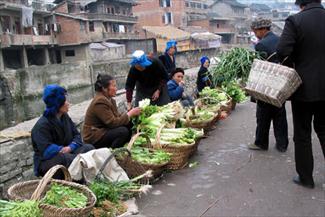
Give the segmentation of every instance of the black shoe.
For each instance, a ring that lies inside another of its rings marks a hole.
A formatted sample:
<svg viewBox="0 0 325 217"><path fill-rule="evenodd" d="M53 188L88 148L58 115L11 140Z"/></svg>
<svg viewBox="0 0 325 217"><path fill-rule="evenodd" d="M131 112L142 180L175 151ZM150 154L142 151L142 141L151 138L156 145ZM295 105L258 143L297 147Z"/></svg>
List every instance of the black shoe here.
<svg viewBox="0 0 325 217"><path fill-rule="evenodd" d="M297 177L296 175L293 179L293 182L296 184L300 185L307 188L313 189L315 186L314 181L312 180L308 182L303 181L301 180L299 174Z"/></svg>
<svg viewBox="0 0 325 217"><path fill-rule="evenodd" d="M287 150L287 148L280 147L276 146L276 149L280 152L286 152Z"/></svg>

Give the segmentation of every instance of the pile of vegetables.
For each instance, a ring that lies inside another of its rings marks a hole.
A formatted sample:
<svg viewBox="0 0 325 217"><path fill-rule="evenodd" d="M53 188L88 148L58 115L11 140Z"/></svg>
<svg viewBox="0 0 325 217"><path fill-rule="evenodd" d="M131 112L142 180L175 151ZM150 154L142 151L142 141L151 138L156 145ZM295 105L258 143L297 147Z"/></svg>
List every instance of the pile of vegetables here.
<svg viewBox="0 0 325 217"><path fill-rule="evenodd" d="M61 185L62 184L53 183L51 186L49 191L47 191L45 196L42 200L41 203L51 205L62 208L82 208L86 207L87 203L87 197L82 193L70 187Z"/></svg>
<svg viewBox="0 0 325 217"><path fill-rule="evenodd" d="M163 128L160 135L160 139L159 143L162 145L185 145L194 143L199 138L203 137L204 133L203 129L198 130L200 129L184 128L173 128L169 129L167 128Z"/></svg>
<svg viewBox="0 0 325 217"><path fill-rule="evenodd" d="M215 113L216 110L213 111L205 108L200 109L198 106L195 106L194 108L187 110L183 118L180 119L181 123L185 124L184 123L188 121L194 124L210 121L214 118L216 114Z"/></svg>
<svg viewBox="0 0 325 217"><path fill-rule="evenodd" d="M170 160L171 155L168 153L162 150L156 149L158 150L147 149L149 148L142 147L136 146L138 147L134 147L131 149L131 153L132 159L141 163L148 164L163 164L169 162Z"/></svg>
<svg viewBox="0 0 325 217"><path fill-rule="evenodd" d="M28 200L20 202L9 202L4 200L0 200L0 216L3 217L42 217L43 215L39 207L39 202L35 201Z"/></svg>
<svg viewBox="0 0 325 217"><path fill-rule="evenodd" d="M231 50L222 54L220 58L218 65L210 70L210 74L212 79L213 86L221 86L232 81L240 79L244 82L246 82L254 59L256 58L261 59L260 55L256 52L243 48L232 48Z"/></svg>
<svg viewBox="0 0 325 217"><path fill-rule="evenodd" d="M225 102L229 100L229 97L226 92L223 91L219 89L213 89L209 87L205 87L200 93L200 97L206 105L207 104L219 104Z"/></svg>
<svg viewBox="0 0 325 217"><path fill-rule="evenodd" d="M227 84L222 85L222 90L226 92L236 103L239 103L245 101L247 98L245 93L240 86L235 82L233 81Z"/></svg>
<svg viewBox="0 0 325 217"><path fill-rule="evenodd" d="M103 179L97 179L92 182L89 187L96 196L97 202L94 209L92 213L94 217L114 217L122 214L126 212L127 208L123 201L127 200L135 196L135 194L143 193L147 193L151 187L150 185L142 185L137 182L144 177L152 177L152 171L148 171L141 175L130 180L119 181L111 182L107 180Z"/></svg>

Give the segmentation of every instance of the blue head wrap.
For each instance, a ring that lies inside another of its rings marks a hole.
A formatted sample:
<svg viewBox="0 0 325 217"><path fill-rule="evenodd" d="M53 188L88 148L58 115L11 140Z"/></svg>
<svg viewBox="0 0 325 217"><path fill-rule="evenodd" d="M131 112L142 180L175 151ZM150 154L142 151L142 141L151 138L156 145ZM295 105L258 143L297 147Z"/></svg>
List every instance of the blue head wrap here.
<svg viewBox="0 0 325 217"><path fill-rule="evenodd" d="M207 60L210 62L209 58L206 56L202 56L200 60L202 66L206 61Z"/></svg>
<svg viewBox="0 0 325 217"><path fill-rule="evenodd" d="M149 59L148 61L146 54L145 55L144 51L140 50L136 50L132 55L132 60L128 63L133 66L135 65L139 65L144 68L146 68L146 67L151 65L152 63Z"/></svg>
<svg viewBox="0 0 325 217"><path fill-rule="evenodd" d="M47 116L52 116L57 114L61 106L65 103L66 99L66 89L55 84L50 84L52 85L48 85L44 88L43 99L44 103L46 104L46 108L43 114L44 116L49 117Z"/></svg>
<svg viewBox="0 0 325 217"><path fill-rule="evenodd" d="M166 43L166 47L165 52L167 52L170 48L175 47L176 51L177 49L176 50L177 42L176 40L170 40Z"/></svg>

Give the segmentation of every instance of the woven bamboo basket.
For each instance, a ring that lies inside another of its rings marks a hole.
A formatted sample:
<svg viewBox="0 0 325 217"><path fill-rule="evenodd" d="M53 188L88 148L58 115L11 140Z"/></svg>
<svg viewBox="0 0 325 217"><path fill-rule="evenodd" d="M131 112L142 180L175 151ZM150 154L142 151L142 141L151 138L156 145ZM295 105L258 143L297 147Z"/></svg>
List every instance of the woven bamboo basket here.
<svg viewBox="0 0 325 217"><path fill-rule="evenodd" d="M141 175L147 171L152 169L153 174L153 178L156 177L160 176L165 169L168 162L163 163L159 164L148 164L136 161L132 158L132 156L130 152L134 143L139 136L141 136L145 138L147 142L147 147L151 153L157 149L154 149L151 143L150 139L146 134L142 133L136 133L131 139L127 147L128 153L127 155L122 158L118 157L117 156L117 161L118 163L125 171L130 177L136 177Z"/></svg>
<svg viewBox="0 0 325 217"><path fill-rule="evenodd" d="M295 92L300 85L301 85L302 81L298 74L294 69L278 64L266 61L255 59L252 65L251 69L245 89L248 93L250 95L257 99L273 105L279 107L281 107L286 100Z"/></svg>
<svg viewBox="0 0 325 217"><path fill-rule="evenodd" d="M163 150L172 154L170 162L166 165L167 169L175 170L180 169L185 167L191 154L197 150L197 147L195 142L191 144L177 145L167 144L169 145L161 144L160 143L160 136L161 132L164 127L164 126L160 127L157 133L155 145L155 148L159 148Z"/></svg>
<svg viewBox="0 0 325 217"><path fill-rule="evenodd" d="M216 113L216 115L210 119L205 121L193 123L188 117L186 118L185 127L195 128L204 129L205 132L211 129L216 123L219 119L221 114L221 110L219 109Z"/></svg>
<svg viewBox="0 0 325 217"><path fill-rule="evenodd" d="M44 217L84 217L89 216L97 200L93 192L89 190L86 186L75 183L73 183L70 175L68 171L63 165L58 165L51 168L44 176L41 180L35 180L18 183L12 186L8 190L8 195L11 200L35 200L40 201L45 195L46 191L48 191L51 185L51 183L55 183L70 187L84 194L88 199L86 207L82 208L61 208L54 206L40 203L40 209L42 210ZM52 179L53 175L60 169L64 172L65 180L60 180Z"/></svg>

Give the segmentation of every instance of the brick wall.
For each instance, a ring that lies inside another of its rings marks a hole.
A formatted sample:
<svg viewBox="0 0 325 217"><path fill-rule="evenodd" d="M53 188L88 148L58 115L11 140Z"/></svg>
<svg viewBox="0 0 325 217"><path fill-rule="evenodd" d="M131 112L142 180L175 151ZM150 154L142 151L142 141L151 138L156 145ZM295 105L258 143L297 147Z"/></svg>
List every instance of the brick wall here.
<svg viewBox="0 0 325 217"><path fill-rule="evenodd" d="M173 23L172 25L176 27L186 26L187 25L186 21L185 2L184 0L171 0L171 7L160 7L159 2L159 0L138 0L138 5L134 6L133 11L136 16L138 16L138 25L137 23L136 28L140 33L142 30L142 26L162 26L166 25L163 21L162 17L165 13L170 12L172 13L173 19Z"/></svg>

